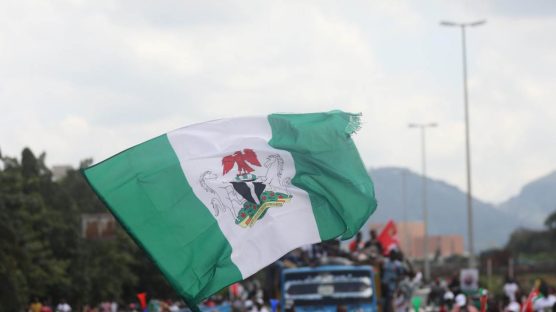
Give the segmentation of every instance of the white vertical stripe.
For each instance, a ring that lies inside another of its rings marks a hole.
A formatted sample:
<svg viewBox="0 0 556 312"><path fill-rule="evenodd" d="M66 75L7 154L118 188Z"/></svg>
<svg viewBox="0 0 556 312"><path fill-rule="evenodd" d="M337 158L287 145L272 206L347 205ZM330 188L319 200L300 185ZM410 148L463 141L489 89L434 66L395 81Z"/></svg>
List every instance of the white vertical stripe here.
<svg viewBox="0 0 556 312"><path fill-rule="evenodd" d="M282 173L282 179L295 176L295 168L292 156L289 152L272 148L268 143L272 136L271 128L266 117L245 117L247 118L224 119L193 125L167 133L169 140L179 159L183 171L195 194L212 213L232 247L232 260L239 269L243 277L246 278L276 260L289 251L303 245L321 241L307 191L291 186L286 189L274 180L274 190L294 195L290 202L280 207L269 208L264 218L260 219L251 227L243 228L236 224L230 210L220 211L216 217L211 204L226 197L237 171L237 167L223 177L222 157L247 148L255 150L262 167L253 166L258 177L265 176L268 170L264 165L270 155L278 154L284 161L284 169ZM217 175L216 180L205 179L206 184L214 193L202 186L200 177L208 170Z"/></svg>

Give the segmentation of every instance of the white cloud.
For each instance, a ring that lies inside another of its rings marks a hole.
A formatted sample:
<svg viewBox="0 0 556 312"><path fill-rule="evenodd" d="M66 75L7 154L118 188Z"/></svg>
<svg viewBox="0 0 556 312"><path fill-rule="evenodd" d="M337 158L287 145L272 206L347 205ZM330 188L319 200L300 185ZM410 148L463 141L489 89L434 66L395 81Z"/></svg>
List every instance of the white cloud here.
<svg viewBox="0 0 556 312"><path fill-rule="evenodd" d="M419 132L407 128L407 122L437 121L440 127L427 133L429 174L464 188L465 180L460 36L457 30L438 27L439 19L489 18L488 25L469 31L468 37L471 127L475 194L487 200L500 201L513 194L527 181L554 169L556 153L552 130L556 121L556 107L549 102L555 97L556 43L549 30L555 28L555 19L548 15L515 15L515 3L506 11L503 4L486 5L474 0L463 5L432 0L418 6L408 1L355 1L348 4L331 1L287 1L271 2L219 1L155 3L149 2L70 1L51 3L29 1L1 2L0 7L0 146L4 154L16 155L25 146L47 151L49 164L73 163L90 156L100 160L142 141L183 125L216 118L276 112L304 112L340 109L363 112L365 125L355 139L368 166L401 165L420 171Z"/></svg>

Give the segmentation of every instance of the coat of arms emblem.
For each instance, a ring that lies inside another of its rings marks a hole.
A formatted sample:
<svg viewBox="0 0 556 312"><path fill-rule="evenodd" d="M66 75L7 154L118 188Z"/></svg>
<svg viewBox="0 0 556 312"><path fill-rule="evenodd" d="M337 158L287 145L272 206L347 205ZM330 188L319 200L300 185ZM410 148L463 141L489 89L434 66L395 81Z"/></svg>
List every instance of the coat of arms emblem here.
<svg viewBox="0 0 556 312"><path fill-rule="evenodd" d="M222 158L222 174L220 175L208 170L201 174L199 181L204 190L213 196L210 202L214 215L218 217L220 213L230 212L236 224L244 228L251 227L258 221L262 219L271 207L281 207L291 200L293 196L289 191L291 184L291 177L283 177L284 159L278 154L272 154L267 157L262 164L254 150L246 148L241 151L237 151ZM234 176L232 171L235 167L237 171Z"/></svg>

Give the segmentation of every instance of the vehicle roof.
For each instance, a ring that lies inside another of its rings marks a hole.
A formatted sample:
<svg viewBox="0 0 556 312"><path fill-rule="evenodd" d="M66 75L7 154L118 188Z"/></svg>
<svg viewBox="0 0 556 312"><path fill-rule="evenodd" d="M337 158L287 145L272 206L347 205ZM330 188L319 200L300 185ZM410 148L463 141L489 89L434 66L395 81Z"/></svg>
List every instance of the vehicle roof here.
<svg viewBox="0 0 556 312"><path fill-rule="evenodd" d="M346 270L361 271L373 271L373 267L366 265L323 265L325 266L309 267L303 267L283 269L283 273L301 273L305 272L326 271L342 271Z"/></svg>

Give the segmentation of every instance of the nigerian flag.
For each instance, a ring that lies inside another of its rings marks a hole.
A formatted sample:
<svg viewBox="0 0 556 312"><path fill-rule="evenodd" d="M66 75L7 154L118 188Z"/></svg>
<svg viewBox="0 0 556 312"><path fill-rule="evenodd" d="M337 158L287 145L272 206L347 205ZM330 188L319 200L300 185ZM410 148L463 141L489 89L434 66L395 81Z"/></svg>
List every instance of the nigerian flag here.
<svg viewBox="0 0 556 312"><path fill-rule="evenodd" d="M298 114L273 114L262 117L249 117L217 120L185 127L160 136L133 147L85 170L84 174L90 184L125 229L150 256L179 294L190 304L196 304L224 287L248 277L297 247L339 237L346 239L355 235L376 207L373 186L350 135L359 128L359 115L335 111L326 113Z"/></svg>

